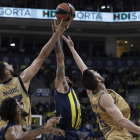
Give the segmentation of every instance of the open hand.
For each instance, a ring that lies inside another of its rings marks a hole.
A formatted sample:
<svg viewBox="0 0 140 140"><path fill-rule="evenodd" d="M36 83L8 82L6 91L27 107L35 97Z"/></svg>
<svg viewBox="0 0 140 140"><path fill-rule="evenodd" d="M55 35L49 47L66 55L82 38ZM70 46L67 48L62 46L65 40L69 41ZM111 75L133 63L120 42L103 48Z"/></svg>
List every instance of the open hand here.
<svg viewBox="0 0 140 140"><path fill-rule="evenodd" d="M59 35L59 36L67 29L68 29L71 22L71 20L70 20L64 24L63 22L63 18L60 23L61 24L58 24L58 20L56 21L57 20L52 21L52 29L53 33L55 33Z"/></svg>
<svg viewBox="0 0 140 140"><path fill-rule="evenodd" d="M47 121L47 125L45 126L47 130L49 130L53 127L52 126L59 123L59 118L57 117L53 117Z"/></svg>
<svg viewBox="0 0 140 140"><path fill-rule="evenodd" d="M62 37L65 41L71 50L71 48L74 48L74 44L73 41L72 41L70 36L69 35L67 39L63 34Z"/></svg>

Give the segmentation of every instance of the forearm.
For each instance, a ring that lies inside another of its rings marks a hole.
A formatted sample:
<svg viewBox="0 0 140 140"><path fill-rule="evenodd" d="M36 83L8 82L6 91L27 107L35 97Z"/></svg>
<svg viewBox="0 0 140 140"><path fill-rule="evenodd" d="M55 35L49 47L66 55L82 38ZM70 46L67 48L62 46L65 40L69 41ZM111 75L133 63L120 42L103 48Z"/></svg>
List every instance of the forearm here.
<svg viewBox="0 0 140 140"><path fill-rule="evenodd" d="M52 50L55 44L59 37L59 35L54 33L52 37L50 39L46 45L45 43L45 45L42 49L39 55L42 57L44 57L44 59L46 59Z"/></svg>
<svg viewBox="0 0 140 140"><path fill-rule="evenodd" d="M28 131L21 134L17 136L17 139L22 140L31 140L35 138L39 135L47 131L47 129L46 128L42 126L42 127L32 130L28 130Z"/></svg>
<svg viewBox="0 0 140 140"><path fill-rule="evenodd" d="M82 73L83 75L83 71L87 69L88 69L84 62L83 61L80 57L79 55L74 48L69 49L71 50L73 57L77 65Z"/></svg>
<svg viewBox="0 0 140 140"><path fill-rule="evenodd" d="M133 123L129 120L125 118L121 119L119 122L118 120L118 124L124 128L125 128L131 132L135 133L136 134L140 135L140 127L139 127Z"/></svg>
<svg viewBox="0 0 140 140"><path fill-rule="evenodd" d="M57 43L56 41L55 54L56 52L57 65L61 65L64 66L64 55L60 41L60 39L59 37Z"/></svg>

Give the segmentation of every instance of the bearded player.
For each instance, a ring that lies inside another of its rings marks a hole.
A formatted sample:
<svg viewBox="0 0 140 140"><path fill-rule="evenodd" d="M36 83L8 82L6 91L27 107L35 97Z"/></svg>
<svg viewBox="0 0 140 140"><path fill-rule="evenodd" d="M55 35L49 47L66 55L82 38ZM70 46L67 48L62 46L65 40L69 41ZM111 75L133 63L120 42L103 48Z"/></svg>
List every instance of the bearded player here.
<svg viewBox="0 0 140 140"><path fill-rule="evenodd" d="M24 110L23 105L22 105L14 99L10 97L3 100L1 105L0 108L0 116L2 120L7 121L7 123L0 131L0 140L30 140L34 139L39 135L47 131L49 131L53 133L53 134L60 135L61 137L61 133L64 137L65 136L64 131L60 129L54 128L52 128L53 125L58 123L59 118L55 117L53 117L47 121L47 125L45 126L38 125L34 125L28 126L28 127L27 131L23 132L22 127L23 129L24 119L27 115L28 117L28 113Z"/></svg>
<svg viewBox="0 0 140 140"><path fill-rule="evenodd" d="M74 45L69 35L67 39L64 35L63 38L66 42L69 47L77 65L82 73L82 82L83 86L87 89L87 93L93 110L99 122L99 126L104 136L107 140L133 140L133 139L129 133L128 130L139 135L140 135L140 128L129 120L130 116L130 109L128 105L124 99L117 93L114 91L110 89L106 89L104 82L104 78L100 76L98 72L93 70L89 70L80 57L74 48Z"/></svg>
<svg viewBox="0 0 140 140"><path fill-rule="evenodd" d="M36 75L40 68L43 63L50 53L59 37L67 28L70 22L69 20L67 23L63 24L63 20L61 20L61 23L55 27L56 32L54 33L48 42L42 49L39 55L28 68L23 71L19 77L17 77L17 76L14 72L13 66L5 62L0 62L0 79L2 82L2 84L0 84L0 105L2 101L3 100L8 97L11 97L15 99L22 104L23 104L25 111L29 114L25 119L24 125L26 126L31 124L31 112L30 101L28 91L30 82L32 78ZM0 121L0 129L7 123L3 121L2 121ZM56 21L55 19L53 23L52 21L52 26Z"/></svg>

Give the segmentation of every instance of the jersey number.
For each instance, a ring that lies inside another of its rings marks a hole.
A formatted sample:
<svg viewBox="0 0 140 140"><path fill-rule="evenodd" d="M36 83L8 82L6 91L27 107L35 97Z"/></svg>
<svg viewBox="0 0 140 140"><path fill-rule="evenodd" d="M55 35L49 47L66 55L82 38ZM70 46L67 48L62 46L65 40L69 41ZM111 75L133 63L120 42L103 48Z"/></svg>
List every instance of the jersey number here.
<svg viewBox="0 0 140 140"><path fill-rule="evenodd" d="M21 103L23 106L23 102L21 102L22 98L22 94L18 95L13 97L16 101Z"/></svg>
<svg viewBox="0 0 140 140"><path fill-rule="evenodd" d="M105 127L109 126L105 123L105 121L101 119L100 114L96 113L95 114L96 118L98 118L102 128Z"/></svg>
<svg viewBox="0 0 140 140"><path fill-rule="evenodd" d="M99 113L95 113L96 119L97 117L99 121L102 128L103 128L102 131L103 135L104 135L111 130L111 127L106 124L104 120L102 120Z"/></svg>

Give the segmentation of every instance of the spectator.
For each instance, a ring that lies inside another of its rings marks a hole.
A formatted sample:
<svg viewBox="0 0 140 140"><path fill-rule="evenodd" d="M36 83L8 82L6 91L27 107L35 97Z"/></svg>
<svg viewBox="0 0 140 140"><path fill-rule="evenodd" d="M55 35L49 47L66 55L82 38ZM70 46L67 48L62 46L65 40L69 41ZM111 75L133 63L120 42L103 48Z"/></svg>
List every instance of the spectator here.
<svg viewBox="0 0 140 140"><path fill-rule="evenodd" d="M84 139L88 137L89 135L89 133L86 129L85 127L82 132L82 134L84 138Z"/></svg>
<svg viewBox="0 0 140 140"><path fill-rule="evenodd" d="M38 102L36 106L38 111L39 111L39 108L44 105L39 101Z"/></svg>

